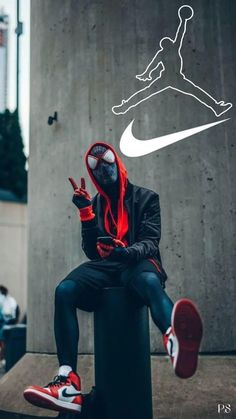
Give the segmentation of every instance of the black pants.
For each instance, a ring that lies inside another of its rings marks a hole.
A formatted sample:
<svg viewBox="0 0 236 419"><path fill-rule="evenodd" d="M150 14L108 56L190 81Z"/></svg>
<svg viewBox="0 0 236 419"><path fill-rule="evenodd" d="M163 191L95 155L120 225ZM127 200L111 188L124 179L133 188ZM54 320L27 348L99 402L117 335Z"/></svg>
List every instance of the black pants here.
<svg viewBox="0 0 236 419"><path fill-rule="evenodd" d="M171 324L171 314L173 306L172 302L163 289L162 282L156 269L152 264L145 261L140 262L132 266L123 265L119 265L115 262L108 262L104 260L85 262L75 269L57 286L55 294L55 308L54 327L58 358L60 365L70 365L74 371L76 371L79 334L79 327L76 310L77 308L87 311L94 311L99 305L102 288L116 286L125 286L138 302L149 307L153 321L163 334Z"/></svg>

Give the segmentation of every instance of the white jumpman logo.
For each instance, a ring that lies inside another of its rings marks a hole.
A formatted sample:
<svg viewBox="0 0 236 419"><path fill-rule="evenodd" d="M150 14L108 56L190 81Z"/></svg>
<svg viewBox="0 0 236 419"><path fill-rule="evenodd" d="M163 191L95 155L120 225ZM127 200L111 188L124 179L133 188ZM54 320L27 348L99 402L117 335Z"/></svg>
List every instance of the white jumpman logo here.
<svg viewBox="0 0 236 419"><path fill-rule="evenodd" d="M192 18L194 13L193 8L187 5L184 5L179 8L178 13L180 21L174 40L168 37L162 38L159 44L160 48L155 55L142 74L136 75L137 79L143 82L148 82L144 88L137 91L127 99L123 99L120 105L114 106L112 108L112 112L117 115L125 113L151 97L169 88L180 92L186 95L190 95L212 110L217 117L218 117L226 112L232 107L232 103L226 103L222 100L218 102L204 90L185 77L183 70L183 59L181 53L182 44L186 32L187 22ZM158 69L158 75L156 78L154 71ZM174 81L174 85L169 84L171 79Z"/></svg>

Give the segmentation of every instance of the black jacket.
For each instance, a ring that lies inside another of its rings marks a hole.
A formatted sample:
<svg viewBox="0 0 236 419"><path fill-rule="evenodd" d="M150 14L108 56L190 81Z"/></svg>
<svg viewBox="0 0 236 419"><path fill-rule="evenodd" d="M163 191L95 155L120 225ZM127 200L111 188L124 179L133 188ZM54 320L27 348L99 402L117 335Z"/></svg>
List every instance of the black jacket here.
<svg viewBox="0 0 236 419"><path fill-rule="evenodd" d="M128 249L132 252L132 256L133 260L138 261L151 258L157 263L160 268L164 280L166 280L167 276L162 266L159 248L159 244L161 236L161 221L159 199L159 195L153 191L132 184L128 181L124 202L128 212L129 226L127 237L129 245ZM99 260L100 256L97 251L96 247L97 237L102 236L106 236L107 234L104 228L103 217L103 207L102 202L103 198L100 194L96 194L92 202L93 210L95 217L92 221L82 222L82 247L87 257L91 260Z"/></svg>

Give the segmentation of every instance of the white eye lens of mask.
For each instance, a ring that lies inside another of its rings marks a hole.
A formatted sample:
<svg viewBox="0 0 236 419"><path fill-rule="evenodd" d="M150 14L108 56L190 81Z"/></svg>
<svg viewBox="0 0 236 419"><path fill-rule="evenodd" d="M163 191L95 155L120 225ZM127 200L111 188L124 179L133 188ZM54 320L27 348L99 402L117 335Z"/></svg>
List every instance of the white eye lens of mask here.
<svg viewBox="0 0 236 419"><path fill-rule="evenodd" d="M94 170L96 168L98 160L96 157L89 155L88 154L88 159L87 159L89 167L90 167L90 169Z"/></svg>
<svg viewBox="0 0 236 419"><path fill-rule="evenodd" d="M104 154L102 158L102 159L108 163L114 163L115 161L115 156L113 152L109 149L104 153Z"/></svg>

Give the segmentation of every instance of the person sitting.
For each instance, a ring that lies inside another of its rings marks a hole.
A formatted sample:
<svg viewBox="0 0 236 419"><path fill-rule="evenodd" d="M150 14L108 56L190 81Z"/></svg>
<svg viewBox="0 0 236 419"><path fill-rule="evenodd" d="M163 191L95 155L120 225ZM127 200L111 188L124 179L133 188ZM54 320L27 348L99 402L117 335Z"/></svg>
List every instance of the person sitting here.
<svg viewBox="0 0 236 419"><path fill-rule="evenodd" d="M55 305L54 328L59 368L57 376L46 386L31 385L25 389L24 396L27 401L38 406L58 411L81 412L82 407L81 380L77 370L77 358L79 335L79 327L76 310L95 311L98 306L102 289L106 287L123 286L141 299L142 303L149 307L153 321L162 334L163 344L170 358L176 375L181 378L189 378L196 372L198 353L202 335L202 322L196 307L190 300L180 299L174 304L164 290L167 277L162 264L159 246L161 235L161 224L159 196L156 192L133 184L128 180L126 168L113 147L106 143L99 142L90 146L85 156L86 167L90 177L98 192L93 199L86 189L85 179L81 177L81 187L78 186L73 178L69 178L73 188L73 202L77 208L82 225L82 247L89 260L74 269L57 286L55 292Z"/></svg>

